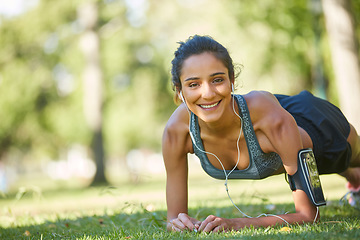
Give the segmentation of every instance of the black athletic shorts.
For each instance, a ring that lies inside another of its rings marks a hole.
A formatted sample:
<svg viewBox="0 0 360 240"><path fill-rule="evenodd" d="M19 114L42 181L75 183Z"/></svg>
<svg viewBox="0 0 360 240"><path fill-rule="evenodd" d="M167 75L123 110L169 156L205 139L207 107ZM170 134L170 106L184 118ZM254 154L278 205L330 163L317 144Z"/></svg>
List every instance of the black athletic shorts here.
<svg viewBox="0 0 360 240"><path fill-rule="evenodd" d="M292 96L280 95L275 95L282 107L288 111L294 118L298 125L308 133L313 143L313 149L320 175L321 174L340 173L347 169L349 165L351 156L351 146L347 141L350 131L350 126L347 120L340 110L335 106L327 101L316 97L307 91L303 91L297 95Z"/></svg>

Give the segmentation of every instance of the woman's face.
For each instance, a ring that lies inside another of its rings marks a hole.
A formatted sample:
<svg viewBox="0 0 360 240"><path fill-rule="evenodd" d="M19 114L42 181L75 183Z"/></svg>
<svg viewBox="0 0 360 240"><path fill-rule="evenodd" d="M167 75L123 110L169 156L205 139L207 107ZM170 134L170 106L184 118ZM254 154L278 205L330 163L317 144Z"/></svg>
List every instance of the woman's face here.
<svg viewBox="0 0 360 240"><path fill-rule="evenodd" d="M180 78L182 86L182 93L187 105L192 112L205 122L209 123L219 121L224 114L229 110L231 110L231 83L227 69L221 61L216 58L213 54L207 52L197 55L193 55L186 59L183 64Z"/></svg>

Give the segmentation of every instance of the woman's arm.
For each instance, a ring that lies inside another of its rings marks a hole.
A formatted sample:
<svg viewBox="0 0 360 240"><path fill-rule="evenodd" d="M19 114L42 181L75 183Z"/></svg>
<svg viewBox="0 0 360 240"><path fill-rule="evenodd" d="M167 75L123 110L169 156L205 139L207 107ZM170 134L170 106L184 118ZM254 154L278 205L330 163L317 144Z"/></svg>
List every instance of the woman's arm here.
<svg viewBox="0 0 360 240"><path fill-rule="evenodd" d="M264 92L253 92L245 96L248 105L252 122L256 131L262 132L266 137L265 147L267 151L277 152L281 157L285 169L288 174L293 175L297 170L297 159L298 151L303 148L302 140L299 131L298 127L293 117L284 109L280 105L277 100L272 94ZM210 216L203 221L199 229L207 232L211 231L234 230L248 226L252 226L256 227L261 226L272 226L278 224L291 223L297 223L312 222L318 217L316 207L311 203L306 194L301 190L295 190L293 196L296 212L297 213L279 215L278 217L272 216L256 218L246 218L226 219ZM263 148L261 141L260 146Z"/></svg>
<svg viewBox="0 0 360 240"><path fill-rule="evenodd" d="M199 221L187 215L188 211L188 170L187 153L191 151L191 142L188 131L188 118L184 117L180 108L171 117L164 131L162 143L162 151L167 175L166 188L167 214L168 223L167 225L167 229L177 231L188 230L192 230L196 228L195 225L199 225ZM185 114L188 114L186 110Z"/></svg>
<svg viewBox="0 0 360 240"><path fill-rule="evenodd" d="M260 146L264 152L275 152L279 154L282 160L286 172L292 176L297 170L297 155L299 151L304 148L301 136L296 122L292 115L282 107L274 95L268 92L259 91L255 91L246 95L245 98L249 109L251 120L258 137L258 133L266 136L267 141L264 143L259 140Z"/></svg>
<svg viewBox="0 0 360 240"><path fill-rule="evenodd" d="M238 230L242 228L251 226L256 227L263 227L288 224L286 223L292 224L296 223L301 224L309 222L315 222L319 217L317 210L312 204L305 193L301 190L297 190L293 192L294 203L295 202L296 213L284 214L273 216L269 214L269 216L262 217L246 218L236 218L230 219L222 218L211 215L206 218L201 224L198 230L206 232L214 232L223 231Z"/></svg>
<svg viewBox="0 0 360 240"><path fill-rule="evenodd" d="M264 217L246 218L236 218L230 219L222 218L211 215L206 218L201 224L198 230L206 232L214 232L225 231L238 230L242 228L251 226L256 227L263 227L279 225L292 224L297 223L302 224L308 222L313 222L318 219L317 210L309 201L305 193L300 190L298 190L293 193L295 199L301 203L296 205L296 213L284 214L273 216L269 215ZM295 197L295 192L300 192L304 193ZM299 205L307 205L301 207ZM312 209L307 209L309 207Z"/></svg>
<svg viewBox="0 0 360 240"><path fill-rule="evenodd" d="M298 168L298 152L305 147L309 147L308 145L304 146L297 123L290 113L285 110L276 99L275 96L267 92L259 92L256 99L259 101L254 101L255 118L259 125L260 130L264 133L273 147L272 151L273 151L279 154L282 160L285 171L291 175L295 174ZM289 219L288 223L297 223L313 221L317 213L317 209L311 202L303 190L297 190L293 192L293 196L296 212L295 214L288 214Z"/></svg>

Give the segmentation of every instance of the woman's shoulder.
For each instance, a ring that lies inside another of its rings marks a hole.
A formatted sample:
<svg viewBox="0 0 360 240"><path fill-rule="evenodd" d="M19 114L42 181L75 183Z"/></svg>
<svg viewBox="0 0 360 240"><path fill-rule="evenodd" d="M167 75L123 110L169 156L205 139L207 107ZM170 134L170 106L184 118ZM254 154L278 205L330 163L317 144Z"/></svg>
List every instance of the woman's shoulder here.
<svg viewBox="0 0 360 240"><path fill-rule="evenodd" d="M168 131L173 132L186 131L188 130L189 118L189 114L184 104L180 104L182 105L179 105L170 117L166 125L165 130Z"/></svg>
<svg viewBox="0 0 360 240"><path fill-rule="evenodd" d="M181 104L173 113L169 119L165 127L163 135L163 148L171 152L171 155L180 156L189 152L193 152L192 148L191 141L189 133L189 114L184 104Z"/></svg>
<svg viewBox="0 0 360 240"><path fill-rule="evenodd" d="M270 110L269 107L280 106L276 98L272 93L265 91L252 91L242 96L245 98L245 99L247 103L249 110L258 110L262 112L265 111L265 112Z"/></svg>
<svg viewBox="0 0 360 240"><path fill-rule="evenodd" d="M164 137L168 138L168 140L170 140L185 141L186 136L189 134L189 113L186 108L184 104L181 104L173 113L170 117L165 127L164 132Z"/></svg>
<svg viewBox="0 0 360 240"><path fill-rule="evenodd" d="M269 127L269 125L276 124L283 119L282 116L284 116L285 112L274 95L272 93L265 91L253 91L243 96L247 103L251 119L254 125L265 127Z"/></svg>

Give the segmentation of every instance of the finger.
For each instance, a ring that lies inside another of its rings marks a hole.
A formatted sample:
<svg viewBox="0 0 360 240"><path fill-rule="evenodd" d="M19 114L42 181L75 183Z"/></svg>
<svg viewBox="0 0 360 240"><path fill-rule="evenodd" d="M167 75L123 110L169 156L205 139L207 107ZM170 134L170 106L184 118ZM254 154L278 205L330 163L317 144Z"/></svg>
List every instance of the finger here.
<svg viewBox="0 0 360 240"><path fill-rule="evenodd" d="M194 224L196 225L194 225L197 230L198 230L201 224L201 221L199 221Z"/></svg>
<svg viewBox="0 0 360 240"><path fill-rule="evenodd" d="M204 229L208 228L206 229L210 228L208 226L208 224L212 222L216 217L212 215L208 216L203 222L202 221L200 226L199 229L201 231L207 231Z"/></svg>
<svg viewBox="0 0 360 240"><path fill-rule="evenodd" d="M225 226L219 225L217 226L211 231L216 232L226 232L225 228L223 227Z"/></svg>
<svg viewBox="0 0 360 240"><path fill-rule="evenodd" d="M199 231L203 231L203 230L206 226L207 222L206 224L204 220L200 225L198 229Z"/></svg>
<svg viewBox="0 0 360 240"><path fill-rule="evenodd" d="M172 226L172 231L181 232L182 232L182 230L173 225Z"/></svg>
<svg viewBox="0 0 360 240"><path fill-rule="evenodd" d="M213 220L212 222L210 222L204 227L203 232L212 232L214 229L215 227L216 229L217 225Z"/></svg>
<svg viewBox="0 0 360 240"><path fill-rule="evenodd" d="M171 224L178 229L184 229L187 227L178 219L174 219L170 221Z"/></svg>
<svg viewBox="0 0 360 240"><path fill-rule="evenodd" d="M207 224L208 224L209 220L207 219L206 219L203 221L202 222L200 225L198 230L203 231Z"/></svg>
<svg viewBox="0 0 360 240"><path fill-rule="evenodd" d="M190 230L196 229L195 228L195 227L191 220L190 221L190 217L186 214L184 213L180 213L178 216L178 219L182 222L184 226Z"/></svg>

